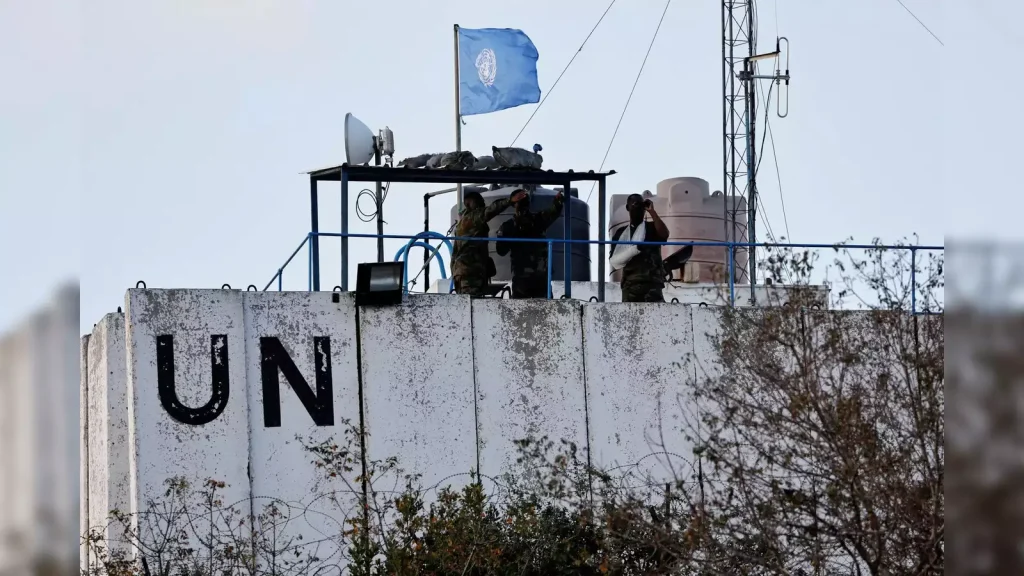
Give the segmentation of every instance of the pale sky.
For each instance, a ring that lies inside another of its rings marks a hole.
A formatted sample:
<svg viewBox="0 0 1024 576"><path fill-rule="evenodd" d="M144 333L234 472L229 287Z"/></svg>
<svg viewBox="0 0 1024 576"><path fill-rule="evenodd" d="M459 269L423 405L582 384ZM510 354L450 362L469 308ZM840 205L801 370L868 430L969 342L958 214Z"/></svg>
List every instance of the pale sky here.
<svg viewBox="0 0 1024 576"><path fill-rule="evenodd" d="M388 125L396 134L397 158L454 149L452 26L521 28L539 49L539 81L545 94L607 6L607 1L522 0L517 2L171 0L0 0L0 265L0 329L15 321L68 275L80 277L82 331L123 303L124 292L142 278L152 288L262 287L309 230L308 180L300 171L343 162L343 118L350 110L374 129ZM903 0L944 43L943 47L894 0L759 0L761 52L771 50L777 33L792 41L790 117L772 121L790 236L794 242L896 240L917 233L924 243L942 244L945 235L1014 237L1022 206L1014 191L1024 117L1013 108L1022 87L1011 58L1024 47L1020 26L1024 5L1006 0ZM695 175L722 189L720 2L673 0L605 168L619 171L609 181L610 194L652 190L661 179ZM517 144L542 143L546 169L597 170L665 3L661 0L618 0ZM512 141L535 105L466 119L464 148L482 153ZM422 230L422 193L431 187L394 184L384 210L390 234ZM758 183L772 230L786 236L778 183L769 145ZM321 250L324 287L338 284L338 240L324 239ZM338 196L321 191L321 230L339 230ZM452 195L432 201L432 229L445 232ZM286 272L285 289L306 289L305 253ZM374 241L352 241L353 262L375 259ZM373 225L357 221L352 210L352 232L373 232Z"/></svg>

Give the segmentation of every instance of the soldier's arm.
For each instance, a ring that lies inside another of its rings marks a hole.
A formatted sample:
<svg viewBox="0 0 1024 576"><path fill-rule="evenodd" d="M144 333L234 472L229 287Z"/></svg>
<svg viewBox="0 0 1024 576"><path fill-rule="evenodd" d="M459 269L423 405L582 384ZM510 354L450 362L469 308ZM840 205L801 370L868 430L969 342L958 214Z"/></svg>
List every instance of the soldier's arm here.
<svg viewBox="0 0 1024 576"><path fill-rule="evenodd" d="M661 242L667 241L669 237L669 232L666 225L657 213L652 205L647 211L651 216L653 226L658 238L650 240Z"/></svg>
<svg viewBox="0 0 1024 576"><path fill-rule="evenodd" d="M562 195L557 195L551 206L546 209L539 214L538 215L540 231L543 232L547 230L556 219L561 215L564 204L564 199Z"/></svg>
<svg viewBox="0 0 1024 576"><path fill-rule="evenodd" d="M508 208L511 203L509 198L503 198L497 200L485 208L484 220L489 221Z"/></svg>
<svg viewBox="0 0 1024 576"><path fill-rule="evenodd" d="M611 241L618 241L623 234L624 230L627 230L628 224L621 228L612 235ZM618 245L614 244L610 244L609 257L610 259Z"/></svg>

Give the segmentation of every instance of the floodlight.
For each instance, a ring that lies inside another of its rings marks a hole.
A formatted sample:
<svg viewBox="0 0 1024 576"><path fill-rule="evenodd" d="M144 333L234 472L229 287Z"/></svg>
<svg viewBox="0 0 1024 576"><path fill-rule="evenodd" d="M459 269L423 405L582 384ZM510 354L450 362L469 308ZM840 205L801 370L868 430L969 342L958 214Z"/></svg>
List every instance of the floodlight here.
<svg viewBox="0 0 1024 576"><path fill-rule="evenodd" d="M355 297L357 306L382 306L399 304L403 301L404 289L403 285L405 268L405 262L376 262L358 264L357 271L356 293Z"/></svg>
<svg viewBox="0 0 1024 576"><path fill-rule="evenodd" d="M368 163L374 157L375 147L375 140L372 132L366 125L348 112L345 117L344 133L346 156L346 162L351 165L360 165Z"/></svg>

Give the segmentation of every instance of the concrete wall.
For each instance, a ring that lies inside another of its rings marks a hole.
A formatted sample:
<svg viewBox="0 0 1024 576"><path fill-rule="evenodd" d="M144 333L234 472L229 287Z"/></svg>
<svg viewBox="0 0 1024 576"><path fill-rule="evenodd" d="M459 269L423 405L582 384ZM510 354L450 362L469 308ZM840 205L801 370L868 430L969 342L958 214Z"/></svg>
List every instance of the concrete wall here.
<svg viewBox="0 0 1024 576"><path fill-rule="evenodd" d="M79 404L79 465L80 497L78 533L83 536L89 532L90 524L89 489L92 484L89 477L90 452L89 447L89 433L90 427L88 413L88 346L91 335L81 336L79 353L80 373ZM79 570L87 570L90 564L90 544L84 537L80 542L79 556L80 560ZM1 485L0 487L0 494L4 493ZM0 375L0 383L4 379ZM0 462L4 456L0 454ZM2 514L2 507L0 507L0 514Z"/></svg>
<svg viewBox="0 0 1024 576"><path fill-rule="evenodd" d="M291 518L290 534L301 534L322 561L341 560L341 524L357 512L361 469L325 483L303 443L345 443L347 424L366 430L366 462L396 458L406 473L417 474L430 499L436 487L465 485L478 470L487 486L518 466L515 440L530 436L575 443L582 458L659 482L692 474L694 439L699 438L699 408L691 398L692 383L715 376L719 369L712 340L720 327L719 309L678 304L585 303L576 300L518 301L418 294L399 306L357 309L351 294L241 292L233 290L129 290L126 315L105 317L89 340L87 394L89 405L89 511L95 519L103 498L114 499L112 454L127 454L130 510L145 513L148 500L163 493L163 481L179 474L197 482L209 477L228 483L222 500L258 511L274 502ZM129 438L105 441L97 434L119 414L127 418ZM372 487L386 495L402 487L401 472L373 479ZM109 398L118 385L115 364L123 362L125 409L116 408ZM126 323L124 344L117 342L117 323ZM173 364L167 349L173 336ZM221 391L211 396L214 380Z"/></svg>
<svg viewBox="0 0 1024 576"><path fill-rule="evenodd" d="M301 447L331 440L344 421L359 423L359 397L355 343L355 305L351 294L339 295L339 302L333 302L330 294L263 292L242 292L245 335L244 361L240 353L236 360L245 365L245 379L236 390L240 397L247 392L249 447L249 464L254 511L259 514L272 504L284 515L291 532L305 534L299 551L314 553L328 563L340 558L340 538L344 520L358 513L358 502L355 494L340 481L337 486L322 486L318 483L319 471L312 463L312 456ZM303 396L312 409L305 407Z"/></svg>
<svg viewBox="0 0 1024 576"><path fill-rule="evenodd" d="M126 333L127 351L130 488L130 510L138 519L140 536L149 538L160 519L150 513L150 501L164 493L167 479L181 476L197 485L209 479L226 483L220 498L227 504L249 502L251 495L249 476L249 409L242 293L230 290L130 290L126 298Z"/></svg>
<svg viewBox="0 0 1024 576"><path fill-rule="evenodd" d="M470 474L478 469L474 377L474 350L470 298L463 296L425 296L410 300L404 306L364 309L361 316L362 376L368 459L381 460L394 456L407 471L420 474L423 486L429 489L445 484L459 485L468 483Z"/></svg>
<svg viewBox="0 0 1024 576"><path fill-rule="evenodd" d="M579 303L567 301L539 302L484 299L472 303L472 327L477 395L477 441L480 454L480 469L483 478L500 481L501 474L514 470L518 453L514 440L530 437L574 442L583 456L588 449L582 308Z"/></svg>
<svg viewBox="0 0 1024 576"><path fill-rule="evenodd" d="M86 467L90 488L87 492L89 507L88 525L90 530L98 530L107 538L111 548L118 548L120 528L108 523L110 511L116 510L126 513L130 512L130 471L128 383L126 357L125 324L124 314L110 312L98 322L88 340L85 376L88 387L86 395L86 409L88 436L87 450L90 464Z"/></svg>
<svg viewBox="0 0 1024 576"><path fill-rule="evenodd" d="M663 291L665 301L672 303L712 306L722 306L728 304L730 296L728 284L684 283L678 281L667 284ZM764 284L755 286L755 296L759 305L777 305L786 301L791 287L780 285L765 286ZM572 299L584 302L596 302L598 295L598 282L571 282ZM735 284L733 294L735 306L745 307L750 305L750 286ZM621 288L619 282L607 281L605 289L605 303L621 302ZM435 280L428 293L435 294L449 294L451 289L451 280ZM829 306L829 288L825 286L814 287L824 309ZM565 291L563 282L555 280L552 284L552 299L561 299ZM510 297L507 292L502 295L506 300Z"/></svg>
<svg viewBox="0 0 1024 576"><path fill-rule="evenodd" d="M79 467L81 438L79 397L82 387L79 368L82 350L78 335L78 291L76 286L65 286L48 303L0 336L0 574L13 576L31 573L34 568L44 565L63 571L73 571L80 551L77 535L81 532Z"/></svg>

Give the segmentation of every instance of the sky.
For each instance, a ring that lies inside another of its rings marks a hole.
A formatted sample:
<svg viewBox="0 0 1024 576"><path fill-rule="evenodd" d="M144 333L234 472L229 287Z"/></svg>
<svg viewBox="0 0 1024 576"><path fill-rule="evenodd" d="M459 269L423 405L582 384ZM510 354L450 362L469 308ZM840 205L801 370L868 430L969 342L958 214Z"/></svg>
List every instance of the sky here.
<svg viewBox="0 0 1024 576"><path fill-rule="evenodd" d="M521 28L538 46L540 86L545 94L607 7L607 1L529 0L499 3L396 0L388 3L291 0L88 0L0 0L0 264L0 328L8 326L68 277L80 279L82 332L124 303L125 291L141 279L151 288L263 287L309 230L308 180L301 172L344 161L344 114L351 111L373 129L388 126L394 131L398 158L454 149L453 26ZM768 144L758 186L771 229L795 242L895 241L917 233L922 243L942 244L946 235L1012 238L1022 205L1011 185L1024 119L1011 108L1022 83L999 55L1019 53L1024 41L1018 25L1024 6L1007 0L902 0L942 41L942 45L895 0L759 0L760 51L770 51L778 34L791 40L789 117L771 119L779 176ZM673 0L604 168L619 172L609 179L609 194L653 190L665 178L696 175L721 190L722 109L720 3ZM665 5L663 0L618 0L516 144L542 143L546 169L597 170ZM492 145L507 146L537 106L530 105L465 120L463 147L484 154ZM422 230L422 195L430 186L393 185L384 209L389 234ZM321 248L323 284L329 287L339 278L338 240L324 239ZM325 187L320 194L321 230L339 230L339 197ZM306 289L306 258L300 257L285 272L285 289ZM452 195L432 201L432 229L446 231ZM352 262L374 260L374 240L353 240ZM351 231L372 233L353 213ZM393 240L385 250L390 257L401 244Z"/></svg>

